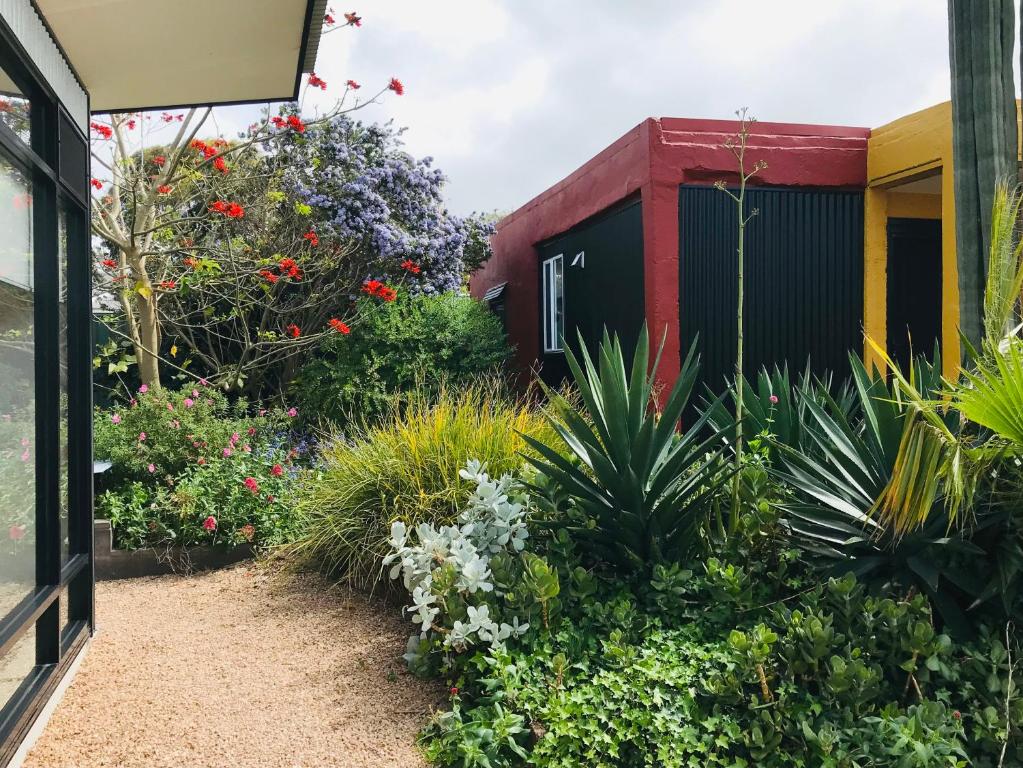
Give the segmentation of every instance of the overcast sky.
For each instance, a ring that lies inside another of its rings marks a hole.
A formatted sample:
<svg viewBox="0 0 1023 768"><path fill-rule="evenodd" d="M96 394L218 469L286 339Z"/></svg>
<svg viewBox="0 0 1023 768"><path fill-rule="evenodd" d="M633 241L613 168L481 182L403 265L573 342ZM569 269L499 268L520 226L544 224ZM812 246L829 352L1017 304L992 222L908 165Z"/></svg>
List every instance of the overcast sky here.
<svg viewBox="0 0 1023 768"><path fill-rule="evenodd" d="M761 120L874 126L949 98L946 0L444 0L373 0L347 8L332 2L336 15L355 9L363 18L363 27L332 32L321 43L316 71L334 90L350 77L365 85L363 93L397 75L408 89L402 98L390 94L361 112L360 119L405 125L407 150L417 155L431 155L448 176L447 199L455 212L513 210L566 175L647 116L726 118L745 105ZM222 126L250 121L237 107L220 116Z"/></svg>

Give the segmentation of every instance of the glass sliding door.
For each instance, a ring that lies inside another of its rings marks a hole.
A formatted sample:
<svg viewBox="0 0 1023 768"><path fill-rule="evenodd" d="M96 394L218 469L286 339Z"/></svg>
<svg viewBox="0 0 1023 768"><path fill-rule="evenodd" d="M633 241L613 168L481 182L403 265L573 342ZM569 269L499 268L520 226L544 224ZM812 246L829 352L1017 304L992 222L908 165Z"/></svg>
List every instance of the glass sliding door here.
<svg viewBox="0 0 1023 768"><path fill-rule="evenodd" d="M0 22L0 766L6 765L46 700L91 633L93 593L92 544L90 270L88 250L88 142L82 130L69 117L34 67L20 53L21 49L8 28Z"/></svg>

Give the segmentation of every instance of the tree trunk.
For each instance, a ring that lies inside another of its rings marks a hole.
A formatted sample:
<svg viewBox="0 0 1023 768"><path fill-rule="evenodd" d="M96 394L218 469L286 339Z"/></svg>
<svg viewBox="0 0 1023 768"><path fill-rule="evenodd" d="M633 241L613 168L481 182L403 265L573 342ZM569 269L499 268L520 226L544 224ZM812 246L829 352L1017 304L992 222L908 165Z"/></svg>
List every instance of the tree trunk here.
<svg viewBox="0 0 1023 768"><path fill-rule="evenodd" d="M158 357L160 341L159 324L156 307L156 299L150 288L150 293L148 297L137 291L135 295L137 308L138 330L138 342L136 346L136 356L141 382L151 388L160 388L159 361Z"/></svg>
<svg viewBox="0 0 1023 768"><path fill-rule="evenodd" d="M1015 12L1013 0L948 0L950 66L952 81L954 182L956 217L956 239L961 333L974 345L978 347L983 335L983 304L990 244L991 209L997 180L1017 178L1017 132L1013 66L1013 53L1015 34Z"/></svg>

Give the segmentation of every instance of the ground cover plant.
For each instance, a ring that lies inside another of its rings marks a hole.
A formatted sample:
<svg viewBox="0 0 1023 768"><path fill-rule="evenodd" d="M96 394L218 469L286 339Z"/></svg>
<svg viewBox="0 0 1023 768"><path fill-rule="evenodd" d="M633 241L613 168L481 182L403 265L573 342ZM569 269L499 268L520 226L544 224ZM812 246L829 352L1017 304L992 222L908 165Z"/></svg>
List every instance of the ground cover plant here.
<svg viewBox="0 0 1023 768"><path fill-rule="evenodd" d="M953 578L959 572L980 570L987 555L983 529L944 529L944 535L891 535L870 507L889 481L912 408L898 387L858 367L850 389L807 380L789 392L748 391L747 447L738 468L743 507L719 515L715 506L731 500L733 464L714 452L685 452L691 436L673 429L687 397L657 418L646 409L650 390L645 362L629 376L619 342L607 338L596 359L572 366L581 393L576 408L553 399L554 435L532 440L532 465L496 479L478 462L462 470L476 486L457 519L394 527L387 559L391 575L407 589L413 632L407 657L413 672L442 677L451 689L451 708L435 717L421 736L427 758L444 766L830 766L1008 766L1023 762L1023 719L1016 615L993 601L979 601ZM678 462L681 483L695 476L712 499L698 513L683 503L650 519L658 494L671 495L673 482L629 484L651 455L662 461L690 453L701 458ZM685 547L660 546L665 531L685 531ZM709 434L734 432L712 402L716 425ZM785 440L771 433L775 419L784 422ZM661 445L650 439L660 429L668 436Z"/></svg>

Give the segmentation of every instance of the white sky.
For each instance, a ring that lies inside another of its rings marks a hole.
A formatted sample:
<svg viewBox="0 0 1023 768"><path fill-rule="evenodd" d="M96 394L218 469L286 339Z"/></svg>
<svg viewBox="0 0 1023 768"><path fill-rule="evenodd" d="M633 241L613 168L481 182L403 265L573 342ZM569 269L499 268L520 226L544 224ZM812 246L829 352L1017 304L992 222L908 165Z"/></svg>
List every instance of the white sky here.
<svg viewBox="0 0 1023 768"><path fill-rule="evenodd" d="M348 77L364 84L363 94L398 76L408 89L403 97L389 95L359 113L360 119L406 125L405 143L411 153L432 156L449 177L447 200L453 212L512 210L560 179L647 116L726 118L745 105L761 120L874 126L949 98L946 0L444 0L377 0L343 7L333 0L336 15L355 9L363 18L363 27L327 34L320 48L316 72L336 91ZM218 121L223 129L251 122L251 108L218 109Z"/></svg>

